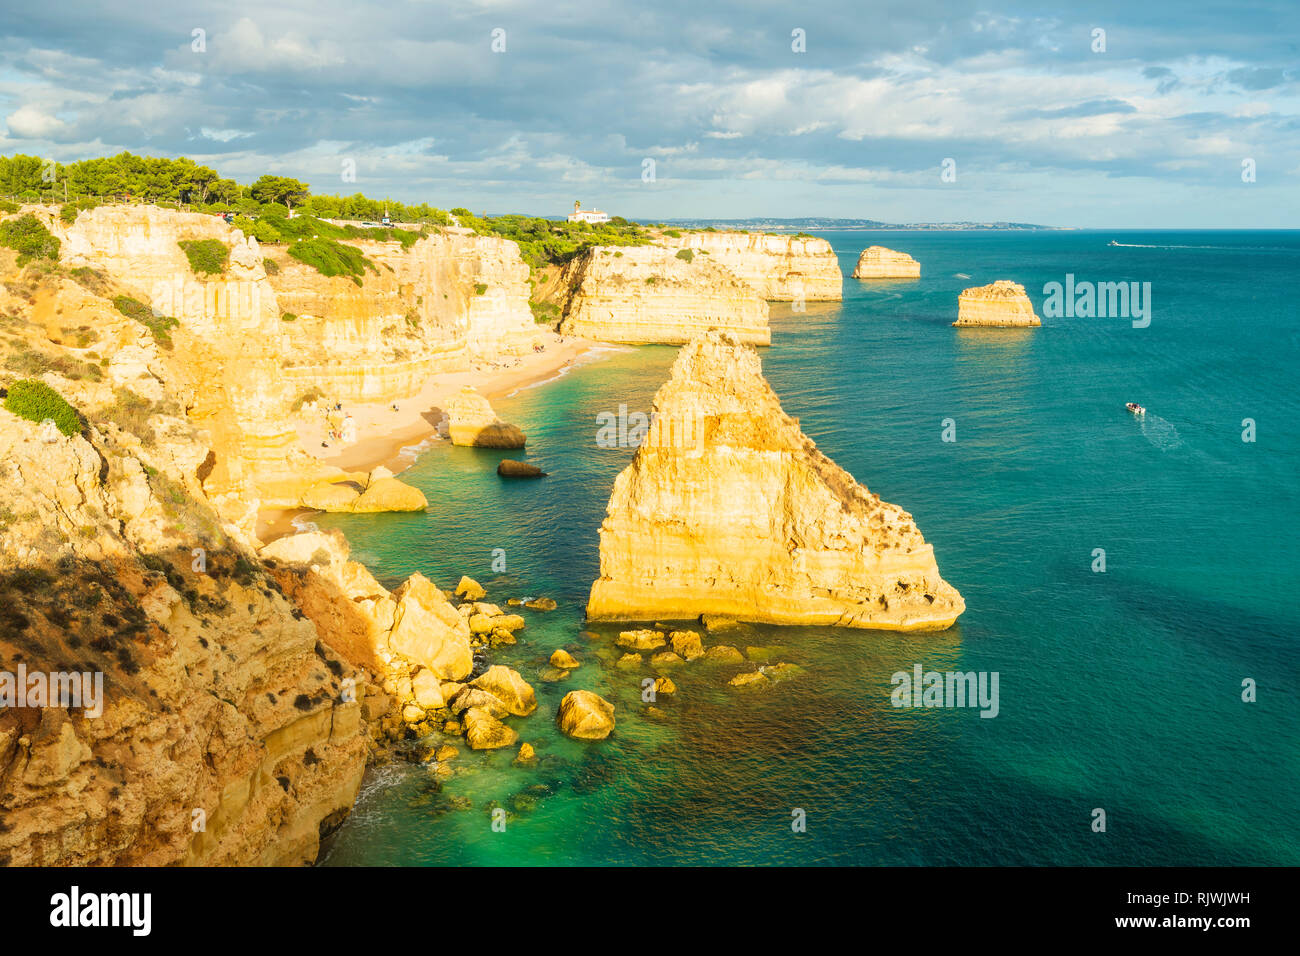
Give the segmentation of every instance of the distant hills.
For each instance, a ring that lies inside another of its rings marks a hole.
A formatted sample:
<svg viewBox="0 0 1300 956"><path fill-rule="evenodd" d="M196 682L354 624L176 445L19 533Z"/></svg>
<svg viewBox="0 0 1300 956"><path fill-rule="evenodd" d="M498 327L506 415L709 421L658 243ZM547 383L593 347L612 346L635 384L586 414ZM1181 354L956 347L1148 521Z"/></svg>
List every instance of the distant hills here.
<svg viewBox="0 0 1300 956"><path fill-rule="evenodd" d="M906 230L948 231L969 230L1044 231L1074 228L1002 221L992 222L890 223L868 219L822 218L781 219L777 218L750 218L746 219L671 219L663 220L666 225L697 229L711 227L721 230L742 230L763 232Z"/></svg>

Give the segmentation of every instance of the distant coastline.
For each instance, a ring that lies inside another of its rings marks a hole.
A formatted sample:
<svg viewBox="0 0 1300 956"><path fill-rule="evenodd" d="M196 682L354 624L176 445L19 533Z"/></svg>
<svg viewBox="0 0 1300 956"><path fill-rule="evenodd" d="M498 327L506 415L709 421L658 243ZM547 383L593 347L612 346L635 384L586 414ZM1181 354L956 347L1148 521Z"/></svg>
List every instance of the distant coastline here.
<svg viewBox="0 0 1300 956"><path fill-rule="evenodd" d="M1051 226L1036 224L999 221L992 222L890 223L866 219L844 219L812 217L799 219L752 218L748 219L665 219L665 225L687 228L704 228L711 227L720 230L759 231L783 232L788 231L1044 231L1072 231L1078 228L1071 226Z"/></svg>

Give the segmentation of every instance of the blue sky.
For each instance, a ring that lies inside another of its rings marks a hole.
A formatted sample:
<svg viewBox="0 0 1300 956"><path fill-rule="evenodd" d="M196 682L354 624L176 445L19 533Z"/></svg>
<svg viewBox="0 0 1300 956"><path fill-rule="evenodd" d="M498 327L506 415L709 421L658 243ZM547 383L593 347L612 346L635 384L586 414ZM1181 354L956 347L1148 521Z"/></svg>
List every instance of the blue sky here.
<svg viewBox="0 0 1300 956"><path fill-rule="evenodd" d="M843 216L899 221L1008 220L1089 227L1297 227L1300 218L1300 2L1227 2L1199 11L1183 0L1035 4L920 0L902 3L622 2L342 2L335 0L179 4L154 0L9 4L0 49L0 153L26 152L65 161L121 151L193 157L245 182L267 171L306 179L318 193L356 193L498 212L564 213L574 200L633 218ZM955 161L955 182L940 178L944 159ZM1241 181L1246 159L1255 164L1256 182ZM1105 30L1105 52L1094 51L1096 29ZM343 180L346 160L355 165L356 183ZM504 31L504 53L491 49L497 31ZM794 30L803 31L805 52L795 52Z"/></svg>

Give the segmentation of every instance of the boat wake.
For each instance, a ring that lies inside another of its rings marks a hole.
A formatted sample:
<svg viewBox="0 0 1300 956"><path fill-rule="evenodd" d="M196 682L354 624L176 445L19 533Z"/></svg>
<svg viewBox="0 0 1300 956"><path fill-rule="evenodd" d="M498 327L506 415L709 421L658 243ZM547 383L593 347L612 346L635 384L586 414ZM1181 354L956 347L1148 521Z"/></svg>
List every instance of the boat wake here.
<svg viewBox="0 0 1300 956"><path fill-rule="evenodd" d="M1201 245L1156 244L1121 243L1112 240L1108 245L1112 247L1154 249L1208 250L1219 251L1252 252L1281 252L1298 253L1300 249L1293 247L1243 246Z"/></svg>
<svg viewBox="0 0 1300 956"><path fill-rule="evenodd" d="M1142 434L1151 444L1163 452L1171 451L1182 447L1183 443L1176 427L1170 422L1160 417L1148 413L1140 419Z"/></svg>

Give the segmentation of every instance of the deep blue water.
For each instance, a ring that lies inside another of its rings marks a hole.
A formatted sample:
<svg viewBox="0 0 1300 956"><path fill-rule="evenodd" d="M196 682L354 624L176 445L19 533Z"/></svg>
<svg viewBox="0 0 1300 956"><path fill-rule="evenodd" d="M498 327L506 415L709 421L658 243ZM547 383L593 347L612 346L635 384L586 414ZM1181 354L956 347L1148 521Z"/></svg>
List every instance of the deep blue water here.
<svg viewBox="0 0 1300 956"><path fill-rule="evenodd" d="M493 473L500 453L435 444L403 477L426 491L426 515L334 516L360 558L390 585L417 569L447 587L465 572L487 585L490 599L549 594L561 608L531 617L519 645L495 653L538 687L539 712L511 722L542 757L535 769L511 767L511 753L462 753L445 785L420 766L391 766L372 772L355 813L327 847L326 864L1300 864L1300 631L1297 503L1300 233L920 233L828 233L846 277L842 304L773 305L773 345L762 354L766 374L786 408L825 452L875 492L910 511L969 608L954 628L936 635L770 627L717 642L770 647L807 673L757 694L724 687L735 668L690 664L673 673L679 694L659 702L666 719L645 717L638 674L611 668L613 627L583 632L583 604L599 563L597 533L614 477L634 452L596 447L597 413L648 409L676 350L662 347L627 349L497 404L498 413L527 430L528 456L551 473L542 481L505 483ZM1024 283L1041 315L1043 284L1077 280L1151 282L1152 323L1141 330L1122 318L1049 318L1036 330L954 330L959 290L1005 277ZM999 672L1000 714L983 720L974 709L895 709L890 702L892 673L923 669ZM618 730L607 742L581 744L557 735L553 717L561 696L575 687L596 690L617 703ZM874 243L911 252L924 266L920 281L865 282L849 278L859 250ZM586 662L563 684L540 683L539 668L562 645ZM487 803L525 793L542 799L493 833ZM491 571L493 548L505 549L508 572ZM1107 811L1106 833L1092 832L1093 808ZM1258 682L1258 701L1241 701L1245 678ZM1150 409L1144 422L1124 412L1131 399ZM806 811L807 832L791 831L794 809ZM943 419L953 419L957 441L941 442ZM1092 571L1095 548L1106 550L1106 572ZM1257 441L1241 440L1245 418L1256 422Z"/></svg>

